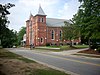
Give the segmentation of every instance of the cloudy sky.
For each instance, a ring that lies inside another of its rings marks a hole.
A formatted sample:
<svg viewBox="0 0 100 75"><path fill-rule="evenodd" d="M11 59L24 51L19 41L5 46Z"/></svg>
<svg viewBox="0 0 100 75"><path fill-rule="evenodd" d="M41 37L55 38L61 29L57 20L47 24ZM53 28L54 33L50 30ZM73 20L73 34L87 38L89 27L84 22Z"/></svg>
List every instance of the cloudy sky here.
<svg viewBox="0 0 100 75"><path fill-rule="evenodd" d="M8 16L8 18L10 21L9 28L12 29L19 31L22 26L26 26L25 23L25 21L29 19L30 11L33 15L37 14L39 6L40 4L41 6L42 7L44 11L47 16L47 18L52 18L67 19L71 19L73 16L77 11L80 4L78 1L79 0L0 0L0 3L4 4L6 3L10 3L15 4L15 7L13 7L10 9L9 10L11 14Z"/></svg>

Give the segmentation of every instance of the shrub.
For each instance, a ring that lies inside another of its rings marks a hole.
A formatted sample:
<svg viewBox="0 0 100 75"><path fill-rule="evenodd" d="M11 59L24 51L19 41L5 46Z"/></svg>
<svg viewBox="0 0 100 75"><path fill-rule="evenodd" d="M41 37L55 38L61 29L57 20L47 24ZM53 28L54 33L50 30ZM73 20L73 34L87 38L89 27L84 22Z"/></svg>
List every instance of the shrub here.
<svg viewBox="0 0 100 75"><path fill-rule="evenodd" d="M50 43L46 43L46 46L50 46Z"/></svg>
<svg viewBox="0 0 100 75"><path fill-rule="evenodd" d="M91 45L91 49L97 49L97 45Z"/></svg>
<svg viewBox="0 0 100 75"><path fill-rule="evenodd" d="M97 50L100 54L100 46Z"/></svg>

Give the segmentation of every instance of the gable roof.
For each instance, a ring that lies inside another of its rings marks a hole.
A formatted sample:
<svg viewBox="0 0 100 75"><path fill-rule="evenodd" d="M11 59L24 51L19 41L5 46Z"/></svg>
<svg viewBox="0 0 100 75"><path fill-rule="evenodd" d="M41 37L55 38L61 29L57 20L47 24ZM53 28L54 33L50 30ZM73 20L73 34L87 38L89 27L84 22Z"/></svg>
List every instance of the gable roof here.
<svg viewBox="0 0 100 75"><path fill-rule="evenodd" d="M50 27L60 27L65 25L64 22L65 21L69 22L70 24L70 21L65 19L61 19L51 18L46 18L46 25Z"/></svg>

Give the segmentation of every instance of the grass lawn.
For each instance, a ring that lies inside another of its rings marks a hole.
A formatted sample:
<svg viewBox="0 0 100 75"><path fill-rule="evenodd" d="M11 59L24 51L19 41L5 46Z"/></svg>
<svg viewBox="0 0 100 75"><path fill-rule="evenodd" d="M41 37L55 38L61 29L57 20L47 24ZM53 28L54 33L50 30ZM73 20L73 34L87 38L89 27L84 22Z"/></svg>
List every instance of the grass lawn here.
<svg viewBox="0 0 100 75"><path fill-rule="evenodd" d="M4 49L0 49L0 75L70 75L63 72L56 70L53 69L45 66L41 64L39 64L36 62L32 60L28 59L16 54L10 52Z"/></svg>
<svg viewBox="0 0 100 75"><path fill-rule="evenodd" d="M21 56L10 52L4 49L0 49L0 58L15 59L21 60L27 63L36 63L36 62L29 59L25 58Z"/></svg>
<svg viewBox="0 0 100 75"><path fill-rule="evenodd" d="M75 45L73 46L79 49L84 48L88 48L90 46L86 45Z"/></svg>
<svg viewBox="0 0 100 75"><path fill-rule="evenodd" d="M61 46L60 49L63 50L70 50L77 49L88 48L88 45L73 45L73 47L71 47L67 45L63 46Z"/></svg>
<svg viewBox="0 0 100 75"><path fill-rule="evenodd" d="M44 47L53 48L60 48L62 46L46 46Z"/></svg>
<svg viewBox="0 0 100 75"><path fill-rule="evenodd" d="M61 45L60 50L69 50L76 49L71 47L68 45L64 45L66 46L62 46Z"/></svg>
<svg viewBox="0 0 100 75"><path fill-rule="evenodd" d="M69 45L66 45L62 46L42 46L34 49L36 49L42 51L42 50L46 50L53 51L57 52L65 50L70 50L77 49L88 48L88 45L73 45L73 47L70 47ZM53 48L57 48L58 49L53 49Z"/></svg>

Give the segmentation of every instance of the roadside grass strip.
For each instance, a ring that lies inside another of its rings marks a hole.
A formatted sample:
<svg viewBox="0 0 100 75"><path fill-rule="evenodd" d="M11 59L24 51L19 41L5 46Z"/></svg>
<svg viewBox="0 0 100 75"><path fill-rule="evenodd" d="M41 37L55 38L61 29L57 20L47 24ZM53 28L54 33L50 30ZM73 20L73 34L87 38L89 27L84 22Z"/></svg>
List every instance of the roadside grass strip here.
<svg viewBox="0 0 100 75"><path fill-rule="evenodd" d="M29 65L29 64L32 64L35 65L36 67L33 67L33 69L29 69L29 67L27 69L25 69L25 75L71 75L64 72L63 71L56 70L48 67L49 67L45 66L44 65L40 64L35 61L32 60L30 59L25 58L21 56L8 51L8 50L5 50L5 49L0 49L0 60L6 60L7 59L8 60L16 59L20 61L23 61L24 63L23 65L25 64ZM0 75L2 74L4 74L4 75L8 75L1 71L2 70L2 65L4 65L4 64L0 64L0 67L1 67L0 69ZM17 67L14 67L14 69L11 70L11 72L14 71ZM21 74L18 74L18 75L21 75ZM17 63L19 62L17 61ZM37 65L35 65L36 63ZM21 69L20 71L22 71ZM14 65L17 66L17 65ZM9 66L8 69L9 69ZM46 67L44 68L44 67ZM10 65L10 64L9 65ZM20 65L21 66L21 65ZM37 68L38 67L38 68ZM24 68L23 68L24 69Z"/></svg>

